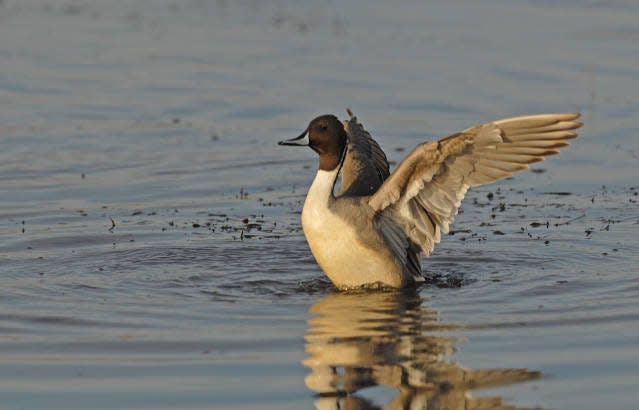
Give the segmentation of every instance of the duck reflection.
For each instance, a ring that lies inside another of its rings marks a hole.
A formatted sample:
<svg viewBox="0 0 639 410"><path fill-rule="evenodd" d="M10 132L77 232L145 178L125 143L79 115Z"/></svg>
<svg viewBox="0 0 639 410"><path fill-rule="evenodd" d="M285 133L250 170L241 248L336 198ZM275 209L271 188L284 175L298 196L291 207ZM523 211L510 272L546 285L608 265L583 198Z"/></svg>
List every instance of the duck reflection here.
<svg viewBox="0 0 639 410"><path fill-rule="evenodd" d="M540 378L540 372L523 369L467 369L443 358L455 351L455 338L441 335L441 331L452 330L458 327L439 322L434 311L423 306L422 299L415 291L394 291L392 292L334 293L312 306L309 311L314 317L308 320L308 330L305 337L308 355L303 364L311 369L305 380L307 387L319 394L315 403L316 409L379 409L383 407L355 394L361 389L374 386L384 386L397 389L397 394L385 409L517 409L503 403L500 397L472 398L470 392L475 389L500 386Z"/></svg>

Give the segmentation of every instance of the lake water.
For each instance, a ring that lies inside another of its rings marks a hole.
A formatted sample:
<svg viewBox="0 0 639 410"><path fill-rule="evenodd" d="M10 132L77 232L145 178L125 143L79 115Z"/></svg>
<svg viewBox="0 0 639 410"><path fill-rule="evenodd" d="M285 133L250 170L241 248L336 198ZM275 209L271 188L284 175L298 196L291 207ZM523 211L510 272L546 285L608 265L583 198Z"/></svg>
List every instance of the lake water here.
<svg viewBox="0 0 639 410"><path fill-rule="evenodd" d="M487 409L492 408L627 409L637 407L639 364L639 3L632 1L505 1L463 2L301 1L9 0L0 1L0 409L381 409ZM350 106L395 163L419 142L453 133L475 124L512 115L556 111L582 111L585 125L578 140L556 156L509 180L470 191L450 234L423 264L432 280L414 291L338 294L315 264L300 228L300 209L318 163L314 152L275 145L276 141L298 135L315 115L331 113L344 117Z"/></svg>

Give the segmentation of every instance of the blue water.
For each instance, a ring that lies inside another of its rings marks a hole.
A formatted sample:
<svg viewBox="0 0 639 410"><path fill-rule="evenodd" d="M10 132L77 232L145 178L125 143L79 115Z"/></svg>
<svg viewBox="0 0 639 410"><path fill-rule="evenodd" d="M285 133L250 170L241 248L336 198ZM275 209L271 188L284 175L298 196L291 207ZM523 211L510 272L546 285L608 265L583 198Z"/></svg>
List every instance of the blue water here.
<svg viewBox="0 0 639 410"><path fill-rule="evenodd" d="M99 1L6 0L0 4L0 407L4 409L122 409L475 408L629 409L637 405L636 376L639 367L639 205L639 118L638 5L631 1L421 2L350 2L105 0ZM315 153L276 146L276 141L298 135L315 115L330 113L342 116L350 106L395 163L419 142L444 136L475 124L512 115L556 111L582 111L585 125L576 141L559 155L511 179L470 191L453 229L423 265L434 280L414 291L337 294L314 261L301 231L299 212L317 165Z"/></svg>

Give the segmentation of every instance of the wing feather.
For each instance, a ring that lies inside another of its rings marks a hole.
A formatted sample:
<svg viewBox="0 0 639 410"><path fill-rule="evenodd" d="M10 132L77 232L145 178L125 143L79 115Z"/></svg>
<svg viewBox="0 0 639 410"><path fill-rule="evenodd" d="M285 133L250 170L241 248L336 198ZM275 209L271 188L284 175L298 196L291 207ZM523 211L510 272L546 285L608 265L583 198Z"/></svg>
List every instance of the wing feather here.
<svg viewBox="0 0 639 410"><path fill-rule="evenodd" d="M557 113L514 117L476 126L437 141L419 144L400 164L394 172L368 200L369 205L384 218L392 220L424 253L429 254L441 238L441 232L447 233L467 191L471 187L495 181L527 168L529 164L544 160L545 156L558 154L560 148L568 145L567 140L577 138L577 133L570 131L581 126L578 113Z"/></svg>
<svg viewBox="0 0 639 410"><path fill-rule="evenodd" d="M577 134L572 132L558 131L554 131L544 132L540 130L533 130L536 132L527 132L519 134L507 134L506 142L510 142L515 143L521 141L528 141L551 140L560 140L571 139L576 138Z"/></svg>
<svg viewBox="0 0 639 410"><path fill-rule="evenodd" d="M539 128L559 123L568 122L572 123L575 119L579 118L579 113L551 113L549 114L542 114L522 116L512 117L507 118L496 121L493 123L496 125L507 133L515 130L531 128ZM565 129L571 129L573 128L567 127Z"/></svg>
<svg viewBox="0 0 639 410"><path fill-rule="evenodd" d="M376 226L393 254L403 266L408 262L407 248L409 248L410 244L401 226L393 222L395 218L383 217L379 216L376 220ZM393 212L389 210L387 213Z"/></svg>
<svg viewBox="0 0 639 410"><path fill-rule="evenodd" d="M377 143L372 137L357 120L349 109L350 120L344 121L344 125L348 138L348 143L347 150L341 172L342 179L338 193L338 196L363 196L370 195L378 189L389 175L389 165L386 157L383 151Z"/></svg>

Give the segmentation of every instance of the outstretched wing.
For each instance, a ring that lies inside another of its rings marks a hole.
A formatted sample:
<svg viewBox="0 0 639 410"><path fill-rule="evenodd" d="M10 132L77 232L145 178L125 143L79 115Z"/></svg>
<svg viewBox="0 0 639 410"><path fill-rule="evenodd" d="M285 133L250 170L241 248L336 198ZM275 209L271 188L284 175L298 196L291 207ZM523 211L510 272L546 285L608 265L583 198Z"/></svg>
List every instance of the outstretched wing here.
<svg viewBox="0 0 639 410"><path fill-rule="evenodd" d="M420 144L403 160L375 194L369 198L369 203L374 210L379 212L380 218L389 218L401 226L412 242L418 245L425 254L430 254L441 238L441 232L447 233L468 188L492 182L508 176L517 171L527 168L529 164L543 160L546 155L558 154L560 148L569 144L565 141L578 137L572 130L583 125L576 121L581 114L575 113L564 113L514 117L476 126L437 141Z"/></svg>
<svg viewBox="0 0 639 410"><path fill-rule="evenodd" d="M367 196L373 194L382 184L389 175L389 166L385 154L377 143L358 121L351 111L347 110L351 119L344 121L344 125L348 138L348 146L341 172L342 178L338 195L353 196Z"/></svg>

